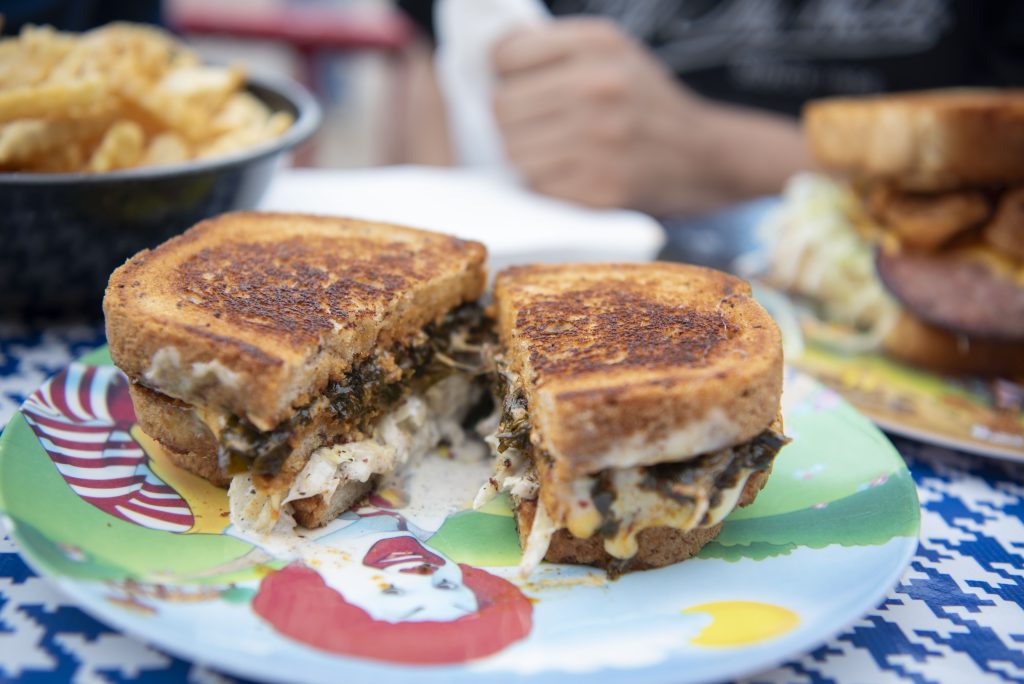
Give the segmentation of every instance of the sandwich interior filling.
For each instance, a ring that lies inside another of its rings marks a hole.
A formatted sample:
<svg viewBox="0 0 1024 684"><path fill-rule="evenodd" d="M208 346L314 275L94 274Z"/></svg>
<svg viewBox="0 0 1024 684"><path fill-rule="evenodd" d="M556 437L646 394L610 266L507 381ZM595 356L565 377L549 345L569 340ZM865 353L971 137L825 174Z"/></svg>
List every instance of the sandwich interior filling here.
<svg viewBox="0 0 1024 684"><path fill-rule="evenodd" d="M329 419L334 428L351 433L369 432L378 417L395 405L409 392L427 387L457 370L479 372L483 311L476 303L470 303L451 310L440 323L429 324L412 339L377 352L356 363L344 377L333 381L311 402L295 410L292 416L269 431L261 431L243 416L225 415L215 431L218 437L218 455L221 468L231 474L249 472L259 477L272 477L278 473L294 447L295 435L317 420Z"/></svg>
<svg viewBox="0 0 1024 684"><path fill-rule="evenodd" d="M750 441L732 447L651 466L607 469L567 481L555 477L552 456L538 449L530 440L530 425L526 397L516 375L503 368L499 372L499 396L504 397L497 429L487 440L496 454L495 472L475 498L474 507L480 507L503 490L509 493L516 507L523 501L537 501L535 517L524 546L521 570L529 573L546 555L552 536L561 529L582 540L599 534L606 552L617 559L629 559L638 552L637 535L646 528L665 526L684 531L717 525L735 508L749 478L756 472L768 470L780 448L787 443L778 420Z"/></svg>
<svg viewBox="0 0 1024 684"><path fill-rule="evenodd" d="M444 440L456 452L473 448L460 424L484 393L474 377L482 372L486 329L482 310L475 302L453 309L440 323L427 325L413 339L378 352L355 364L345 377L331 381L321 394L271 431L261 431L244 418L234 415L215 417L217 441L220 467L233 476L229 492L232 520L242 527L268 533L279 523L288 529L295 527L291 502L322 495L328 503L336 496L360 496L365 489L349 490L345 487L387 475L406 462L418 458ZM299 472L284 485L276 480L295 448L313 432L324 432L334 436L314 450Z"/></svg>
<svg viewBox="0 0 1024 684"><path fill-rule="evenodd" d="M424 390L409 395L379 419L364 439L320 447L312 455L286 491L262 492L256 488L251 472L240 473L232 478L228 493L232 521L241 528L259 532L287 532L298 525L294 517L293 502L321 495L329 508L348 508L364 495L364 488L358 485L373 484L407 464L417 462L442 442L447 443L451 454L464 458L481 457L483 449L481 444L468 438L462 424L465 415L480 399L483 389L466 374L449 374Z"/></svg>

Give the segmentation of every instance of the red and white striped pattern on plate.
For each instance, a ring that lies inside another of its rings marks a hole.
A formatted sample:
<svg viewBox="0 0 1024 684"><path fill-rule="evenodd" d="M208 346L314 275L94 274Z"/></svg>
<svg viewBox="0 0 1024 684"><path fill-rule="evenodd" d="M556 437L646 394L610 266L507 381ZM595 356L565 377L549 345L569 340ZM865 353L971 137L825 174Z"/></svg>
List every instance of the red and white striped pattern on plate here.
<svg viewBox="0 0 1024 684"><path fill-rule="evenodd" d="M172 488L155 475L149 467L146 453L129 433L135 419L126 377L113 366L89 366L73 363L45 384L30 397L23 408L23 414L42 445L71 489L83 499L111 515L145 527L177 533L188 531L195 523L189 504Z"/></svg>

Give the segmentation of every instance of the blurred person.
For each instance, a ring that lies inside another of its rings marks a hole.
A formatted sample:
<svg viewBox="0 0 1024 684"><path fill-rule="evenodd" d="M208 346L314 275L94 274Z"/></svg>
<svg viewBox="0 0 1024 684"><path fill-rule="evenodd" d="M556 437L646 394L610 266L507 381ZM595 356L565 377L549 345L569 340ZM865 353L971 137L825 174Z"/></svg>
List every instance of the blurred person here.
<svg viewBox="0 0 1024 684"><path fill-rule="evenodd" d="M492 54L497 80L493 107L509 161L528 185L541 193L596 207L628 207L662 218L701 215L738 202L779 192L786 178L809 165L796 118L804 102L817 97L961 85L1003 86L1021 83L1024 70L1024 3L1000 0L983 3L944 0L548 0L555 21L515 30L498 42ZM453 161L440 93L427 60L432 32L432 1L400 0L399 4L423 30L424 42L414 50L404 140L409 162L449 164Z"/></svg>

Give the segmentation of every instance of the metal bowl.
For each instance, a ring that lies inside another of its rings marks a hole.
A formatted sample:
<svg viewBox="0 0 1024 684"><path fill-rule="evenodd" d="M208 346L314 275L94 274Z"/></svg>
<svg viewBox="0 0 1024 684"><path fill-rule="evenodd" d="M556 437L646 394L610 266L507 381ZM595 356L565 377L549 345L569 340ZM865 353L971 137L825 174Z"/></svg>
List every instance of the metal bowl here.
<svg viewBox="0 0 1024 684"><path fill-rule="evenodd" d="M313 96L295 82L251 79L246 88L273 111L289 111L296 120L280 138L226 156L174 164L91 174L83 173L54 174L0 173L0 317L6 319L42 316L96 319L101 315L100 304L110 273L137 251L157 245L203 219L228 211L255 208L287 152L314 134L322 114Z"/></svg>

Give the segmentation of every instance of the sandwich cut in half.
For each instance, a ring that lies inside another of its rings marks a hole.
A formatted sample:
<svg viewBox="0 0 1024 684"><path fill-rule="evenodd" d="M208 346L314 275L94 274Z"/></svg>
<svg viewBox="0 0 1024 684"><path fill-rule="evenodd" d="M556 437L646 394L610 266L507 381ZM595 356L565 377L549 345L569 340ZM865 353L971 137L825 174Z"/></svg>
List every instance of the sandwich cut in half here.
<svg viewBox="0 0 1024 684"><path fill-rule="evenodd" d="M455 372L473 361L484 320L476 302L486 285L484 246L435 233L364 221L293 214L241 212L205 221L154 249L137 254L112 274L103 304L111 358L131 379L131 394L141 428L162 445L177 464L229 489L232 521L263 533L283 527L324 525L367 494L379 478L444 440L462 440L461 420L482 392L471 373Z"/></svg>
<svg viewBox="0 0 1024 684"><path fill-rule="evenodd" d="M523 551L522 571L529 572L542 560L593 565L615 574L671 564L694 555L718 533L723 519L736 507L750 504L764 484L778 450L785 444L780 413L783 372L781 338L775 322L753 298L747 282L712 269L678 264L659 263L615 265L542 265L510 268L498 274L493 297L502 352L497 355L501 420L490 440L497 454L495 474L476 498L478 507L502 490L510 492Z"/></svg>

